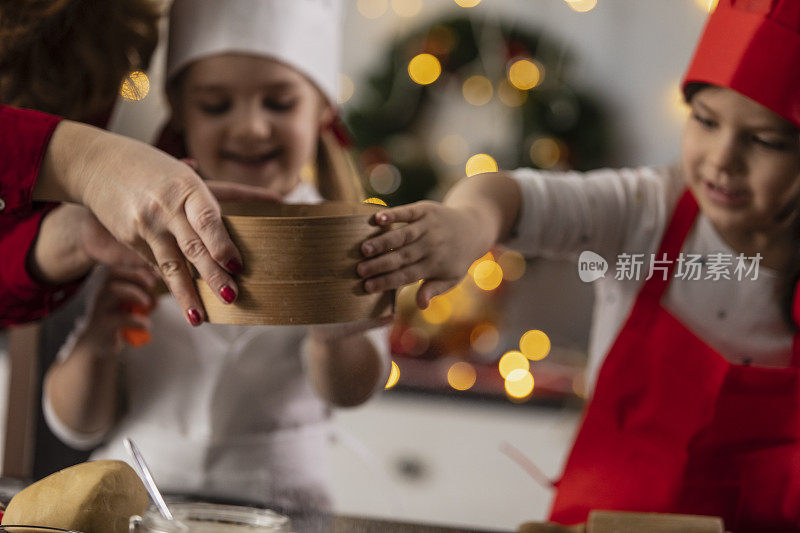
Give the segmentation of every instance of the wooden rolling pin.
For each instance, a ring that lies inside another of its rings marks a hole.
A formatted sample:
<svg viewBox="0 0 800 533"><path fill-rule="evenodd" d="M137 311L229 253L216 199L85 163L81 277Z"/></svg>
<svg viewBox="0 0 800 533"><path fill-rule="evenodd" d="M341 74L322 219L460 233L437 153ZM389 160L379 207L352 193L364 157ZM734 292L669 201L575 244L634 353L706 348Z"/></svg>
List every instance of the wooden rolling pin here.
<svg viewBox="0 0 800 533"><path fill-rule="evenodd" d="M722 518L705 516L653 513L643 513L612 511L591 511L587 523L570 526L548 523L525 523L520 526L519 533L724 533Z"/></svg>

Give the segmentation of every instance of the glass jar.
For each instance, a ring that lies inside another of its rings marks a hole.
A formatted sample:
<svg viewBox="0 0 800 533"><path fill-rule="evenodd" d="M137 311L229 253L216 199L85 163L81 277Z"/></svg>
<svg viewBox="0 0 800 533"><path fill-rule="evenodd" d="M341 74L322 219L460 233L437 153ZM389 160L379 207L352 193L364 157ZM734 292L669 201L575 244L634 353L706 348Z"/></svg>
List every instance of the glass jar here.
<svg viewBox="0 0 800 533"><path fill-rule="evenodd" d="M150 507L142 516L131 516L130 521L130 533L291 533L291 526L289 518L269 510L239 506L204 503L170 503L169 508L178 524L164 519L154 507ZM188 529L182 528L181 524L185 525Z"/></svg>

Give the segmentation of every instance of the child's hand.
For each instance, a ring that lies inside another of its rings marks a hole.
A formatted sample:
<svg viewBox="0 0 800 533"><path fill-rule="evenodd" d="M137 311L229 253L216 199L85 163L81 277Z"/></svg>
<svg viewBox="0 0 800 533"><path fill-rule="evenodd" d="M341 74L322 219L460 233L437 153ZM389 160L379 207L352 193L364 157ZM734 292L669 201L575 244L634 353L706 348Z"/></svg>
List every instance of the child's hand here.
<svg viewBox="0 0 800 533"><path fill-rule="evenodd" d="M123 347L125 341L135 346L148 342L151 322L147 315L155 304L153 290L159 278L151 268L111 267L103 283L97 292L90 316L90 322L84 337L102 351L119 352Z"/></svg>
<svg viewBox="0 0 800 533"><path fill-rule="evenodd" d="M386 228L395 223L408 223L362 242L362 253L367 259L358 264L358 272L361 277L368 278L365 282L365 291L372 293L394 289L421 279L425 280L417 294L417 305L424 309L433 297L452 288L463 278L472 262L480 256L483 248L489 249L493 243L482 243L479 218L472 213L469 208L453 208L436 202L423 201L382 211L375 215L375 223Z"/></svg>

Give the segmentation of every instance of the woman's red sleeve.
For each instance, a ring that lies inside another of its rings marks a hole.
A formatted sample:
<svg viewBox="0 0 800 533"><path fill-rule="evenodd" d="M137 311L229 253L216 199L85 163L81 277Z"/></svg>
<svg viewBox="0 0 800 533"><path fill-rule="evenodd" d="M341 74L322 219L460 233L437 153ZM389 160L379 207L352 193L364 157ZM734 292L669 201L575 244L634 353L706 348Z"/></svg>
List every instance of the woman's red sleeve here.
<svg viewBox="0 0 800 533"><path fill-rule="evenodd" d="M56 307L78 288L79 282L57 285L46 284L33 279L27 269L27 258L35 243L42 220L57 204L32 202L32 193L48 144L60 118L35 111L23 110L0 105L0 325L27 322L40 318Z"/></svg>

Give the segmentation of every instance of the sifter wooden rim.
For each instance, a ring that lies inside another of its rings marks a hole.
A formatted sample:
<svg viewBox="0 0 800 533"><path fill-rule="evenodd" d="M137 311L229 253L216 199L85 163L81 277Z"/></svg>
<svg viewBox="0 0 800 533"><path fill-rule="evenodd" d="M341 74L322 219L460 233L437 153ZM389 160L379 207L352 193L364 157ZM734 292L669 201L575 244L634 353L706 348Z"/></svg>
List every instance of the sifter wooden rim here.
<svg viewBox="0 0 800 533"><path fill-rule="evenodd" d="M245 270L236 279L239 289L239 296L235 304L223 304L202 280L197 280L198 293L204 305L209 322L216 323L256 325L316 324L346 322L383 316L391 306L393 296L386 294L367 294L363 288L363 281L356 272L357 263L362 260L360 242L384 230L368 223L369 219L384 206L334 202L316 204L271 204L249 203L223 204L223 219L233 240L243 255Z"/></svg>

